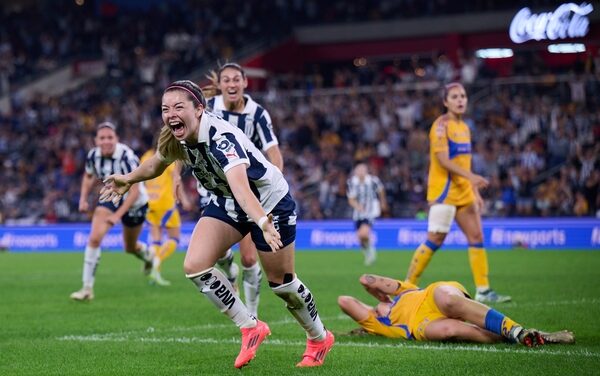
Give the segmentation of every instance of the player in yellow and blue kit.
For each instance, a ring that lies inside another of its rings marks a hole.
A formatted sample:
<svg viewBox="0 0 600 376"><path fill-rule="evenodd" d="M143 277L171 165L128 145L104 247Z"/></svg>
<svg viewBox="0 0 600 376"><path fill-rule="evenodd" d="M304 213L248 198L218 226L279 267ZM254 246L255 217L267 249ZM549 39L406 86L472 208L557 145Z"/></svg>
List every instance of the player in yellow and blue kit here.
<svg viewBox="0 0 600 376"><path fill-rule="evenodd" d="M418 247L412 258L406 278L407 282L416 284L437 249L441 247L454 218L467 238L469 259L476 288L476 300L482 302L504 302L512 300L509 296L500 295L490 288L488 273L489 269L486 251L483 245L483 236L480 213L483 203L478 189L487 187L488 181L481 176L471 172L471 137L469 128L463 120L463 116L466 111L468 101L465 89L460 83L452 83L445 86L443 95L444 105L447 109L446 113L438 118L432 125L429 136L430 144L430 164L428 182L427 199L430 205L428 220L428 231L427 240Z"/></svg>
<svg viewBox="0 0 600 376"><path fill-rule="evenodd" d="M547 333L532 329L527 329L501 313L481 303L472 300L462 285L457 282L436 282L422 289L411 283L374 275L362 275L359 281L369 293L380 301L375 307L367 305L352 296L340 296L337 301L342 311L358 323L366 333L388 337L422 341L465 341L481 343L493 343L505 341L520 343L529 347L550 343L574 343L574 336L572 332L566 331Z"/></svg>
<svg viewBox="0 0 600 376"><path fill-rule="evenodd" d="M174 253L178 245L181 231L181 223L180 214L177 207L177 199L181 200L184 209L189 210L192 206L187 197L181 184L176 184L180 177L181 170L178 164L173 163L161 175L151 180L145 182L149 198L148 204L149 208L146 219L150 226L150 236L152 240L151 247L154 253L154 257L152 270L149 276L150 282L162 286L167 286L171 283L164 279L160 272L162 262ZM151 149L144 154L141 159L141 163L150 158L155 154L155 150ZM163 243L163 229L166 231L168 237Z"/></svg>

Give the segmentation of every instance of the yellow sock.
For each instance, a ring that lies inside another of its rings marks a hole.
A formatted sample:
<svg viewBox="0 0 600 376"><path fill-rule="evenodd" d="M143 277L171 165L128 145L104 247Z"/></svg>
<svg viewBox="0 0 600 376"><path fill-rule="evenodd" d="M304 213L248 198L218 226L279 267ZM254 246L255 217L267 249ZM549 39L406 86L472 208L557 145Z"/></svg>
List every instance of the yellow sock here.
<svg viewBox="0 0 600 376"><path fill-rule="evenodd" d="M439 246L432 242L428 240L419 246L413 255L412 259L410 263L406 278L405 280L415 285L417 284L420 277L423 272L429 263L433 255Z"/></svg>
<svg viewBox="0 0 600 376"><path fill-rule="evenodd" d="M516 340L518 339L510 336L517 333L511 333L513 328L520 326L520 325L508 317L501 313L493 309L489 309L485 317L485 329L509 339Z"/></svg>
<svg viewBox="0 0 600 376"><path fill-rule="evenodd" d="M165 242L161 245L159 252L158 250L157 257L160 259L161 263L174 253L176 249L178 244L178 240L176 239L170 238Z"/></svg>
<svg viewBox="0 0 600 376"><path fill-rule="evenodd" d="M468 250L469 260L474 280L475 285L478 290L484 290L489 288L489 280L488 276L489 270L487 255L486 251L481 242L477 244L470 244Z"/></svg>
<svg viewBox="0 0 600 376"><path fill-rule="evenodd" d="M521 326L521 325L517 323L510 318L506 316L505 316L503 321L502 322L502 335L507 338L510 338L510 334L512 329L516 326Z"/></svg>

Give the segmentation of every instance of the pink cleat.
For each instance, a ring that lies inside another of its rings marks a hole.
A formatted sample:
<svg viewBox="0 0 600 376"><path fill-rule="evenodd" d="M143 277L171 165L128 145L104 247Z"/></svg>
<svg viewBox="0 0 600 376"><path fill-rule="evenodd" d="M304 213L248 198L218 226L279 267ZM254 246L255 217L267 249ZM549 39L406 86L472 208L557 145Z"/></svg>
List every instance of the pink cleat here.
<svg viewBox="0 0 600 376"><path fill-rule="evenodd" d="M248 364L256 355L257 349L266 337L271 334L270 329L267 324L257 319L257 326L250 328L241 328L242 336L242 343L240 352L235 361L234 366L239 369Z"/></svg>
<svg viewBox="0 0 600 376"><path fill-rule="evenodd" d="M306 349L303 355L303 359L295 366L300 367L317 367L323 365L326 354L330 351L334 344L335 340L333 333L327 330L326 333L326 337L324 341L307 340L307 344Z"/></svg>

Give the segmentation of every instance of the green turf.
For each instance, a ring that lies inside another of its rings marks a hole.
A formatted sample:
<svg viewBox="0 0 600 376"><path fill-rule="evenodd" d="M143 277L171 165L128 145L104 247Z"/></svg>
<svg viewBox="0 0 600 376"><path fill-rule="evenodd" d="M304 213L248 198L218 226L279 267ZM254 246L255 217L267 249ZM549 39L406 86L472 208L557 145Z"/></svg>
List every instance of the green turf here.
<svg viewBox="0 0 600 376"><path fill-rule="evenodd" d="M348 337L341 334L354 328L353 321L342 316L336 304L337 295L354 295L369 300L357 282L358 275L367 271L402 278L412 252L381 252L374 267L364 268L360 252L297 252L297 269L299 276L315 294L319 311L326 325L337 334L337 343L321 369L294 369L304 349L304 334L275 295L271 293L263 280L260 315L271 327L273 334L261 348L256 359L240 372L232 366L239 348L239 331L203 297L181 273L183 254L178 253L164 265L164 276L174 284L167 288L150 287L141 275L139 261L121 253L104 253L97 277L96 299L88 304L69 301L69 294L80 287L82 253L0 253L0 375L275 375L301 374L312 375L415 375L551 374L564 375L598 374L600 367L600 252L513 251L489 253L492 284L500 293L512 295L515 302L495 307L525 325L547 330L572 329L577 337L577 344L528 349L514 345L487 345L420 343L373 337ZM424 276L423 284L438 280L458 280L473 290L466 252L438 252Z"/></svg>

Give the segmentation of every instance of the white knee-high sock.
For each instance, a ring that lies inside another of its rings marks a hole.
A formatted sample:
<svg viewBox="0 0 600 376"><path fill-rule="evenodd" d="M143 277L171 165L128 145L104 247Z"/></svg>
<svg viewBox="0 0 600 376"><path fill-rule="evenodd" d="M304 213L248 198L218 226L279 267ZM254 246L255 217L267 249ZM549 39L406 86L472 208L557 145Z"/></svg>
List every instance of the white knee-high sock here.
<svg viewBox="0 0 600 376"><path fill-rule="evenodd" d="M99 263L101 252L101 247L92 247L87 245L85 249L83 269L82 276L83 286L89 288L93 288L95 280L95 275L97 267Z"/></svg>
<svg viewBox="0 0 600 376"><path fill-rule="evenodd" d="M240 328L256 327L256 320L249 312L237 294L235 293L231 284L225 276L217 269L213 267L198 273L186 275L197 287L199 291L205 295L220 311L224 313Z"/></svg>
<svg viewBox="0 0 600 376"><path fill-rule="evenodd" d="M287 308L301 325L307 333L307 337L312 340L318 340L325 339L326 331L324 326L319 316L314 298L310 291L298 278L294 278L291 282L271 288L275 294L284 300L287 304Z"/></svg>
<svg viewBox="0 0 600 376"><path fill-rule="evenodd" d="M247 268L243 266L243 281L244 293L246 305L249 311L256 317L260 298L260 286L262 278L262 272L258 262L251 266Z"/></svg>

